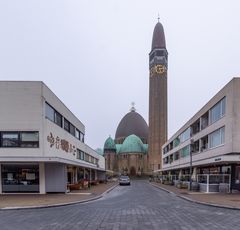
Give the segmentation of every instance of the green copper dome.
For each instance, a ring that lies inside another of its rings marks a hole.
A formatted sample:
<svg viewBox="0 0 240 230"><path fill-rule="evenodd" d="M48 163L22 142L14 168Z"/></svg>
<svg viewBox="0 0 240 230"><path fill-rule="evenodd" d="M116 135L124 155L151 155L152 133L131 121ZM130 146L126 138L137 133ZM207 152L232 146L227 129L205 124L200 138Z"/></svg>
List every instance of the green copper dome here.
<svg viewBox="0 0 240 230"><path fill-rule="evenodd" d="M116 153L119 153L121 148L122 144L116 144Z"/></svg>
<svg viewBox="0 0 240 230"><path fill-rule="evenodd" d="M103 156L103 149L99 148L98 148L95 150L98 154Z"/></svg>
<svg viewBox="0 0 240 230"><path fill-rule="evenodd" d="M104 144L104 150L116 150L116 146L114 140L110 137L108 137Z"/></svg>
<svg viewBox="0 0 240 230"><path fill-rule="evenodd" d="M145 153L145 150L144 145L140 138L137 136L133 134L129 136L124 140L124 141L120 149L119 153Z"/></svg>

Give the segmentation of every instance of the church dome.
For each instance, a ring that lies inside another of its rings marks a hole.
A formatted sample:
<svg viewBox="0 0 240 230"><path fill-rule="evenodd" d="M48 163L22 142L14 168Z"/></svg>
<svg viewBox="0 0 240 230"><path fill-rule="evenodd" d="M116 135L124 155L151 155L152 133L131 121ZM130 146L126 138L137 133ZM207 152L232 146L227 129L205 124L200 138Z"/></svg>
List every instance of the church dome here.
<svg viewBox="0 0 240 230"><path fill-rule="evenodd" d="M116 150L116 146L114 140L110 137L108 137L104 144L104 150Z"/></svg>
<svg viewBox="0 0 240 230"><path fill-rule="evenodd" d="M125 115L121 120L117 128L115 136L115 139L119 139L128 137L129 135L134 134L140 138L143 139L147 140L148 138L148 126L146 122L142 116L138 113L136 112L134 108L132 108L130 112Z"/></svg>
<svg viewBox="0 0 240 230"><path fill-rule="evenodd" d="M152 39L152 50L156 48L166 48L165 38L164 31L162 24L159 21L155 26Z"/></svg>
<svg viewBox="0 0 240 230"><path fill-rule="evenodd" d="M120 149L119 153L145 153L145 150L144 145L140 138L133 134L133 135L128 136L124 141Z"/></svg>

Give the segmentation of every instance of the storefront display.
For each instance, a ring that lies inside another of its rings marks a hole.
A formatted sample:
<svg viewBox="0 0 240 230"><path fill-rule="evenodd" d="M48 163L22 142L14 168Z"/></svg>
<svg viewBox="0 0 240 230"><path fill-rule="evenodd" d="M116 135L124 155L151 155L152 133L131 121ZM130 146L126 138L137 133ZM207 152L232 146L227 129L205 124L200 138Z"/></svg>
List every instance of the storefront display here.
<svg viewBox="0 0 240 230"><path fill-rule="evenodd" d="M2 191L5 192L39 192L39 165L37 164L3 164L2 167Z"/></svg>

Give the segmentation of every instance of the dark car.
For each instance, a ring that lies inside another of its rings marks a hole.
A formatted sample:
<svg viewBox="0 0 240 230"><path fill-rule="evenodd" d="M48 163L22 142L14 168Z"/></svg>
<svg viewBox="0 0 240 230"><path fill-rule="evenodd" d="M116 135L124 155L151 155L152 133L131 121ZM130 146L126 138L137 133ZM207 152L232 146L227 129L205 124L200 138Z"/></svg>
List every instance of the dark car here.
<svg viewBox="0 0 240 230"><path fill-rule="evenodd" d="M127 176L120 176L119 179L119 185L130 185L130 178Z"/></svg>

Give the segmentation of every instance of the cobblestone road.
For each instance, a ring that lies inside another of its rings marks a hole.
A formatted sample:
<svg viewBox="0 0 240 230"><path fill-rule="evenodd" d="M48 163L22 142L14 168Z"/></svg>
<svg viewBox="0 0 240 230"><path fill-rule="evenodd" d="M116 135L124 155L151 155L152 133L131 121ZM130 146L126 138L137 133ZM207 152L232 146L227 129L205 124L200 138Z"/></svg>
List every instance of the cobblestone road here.
<svg viewBox="0 0 240 230"><path fill-rule="evenodd" d="M226 229L224 230L240 229L240 211L218 208L195 204L181 199L173 195L160 190L143 181L134 181L131 186L127 186L117 187L103 198L99 200L87 203L54 208L23 210L0 211L0 230L41 230L45 229L54 230L82 229L87 230L92 230L97 229L101 230L110 229L116 230L120 229L127 230L135 229L138 230L159 229L163 230L168 229L173 230L214 229Z"/></svg>

